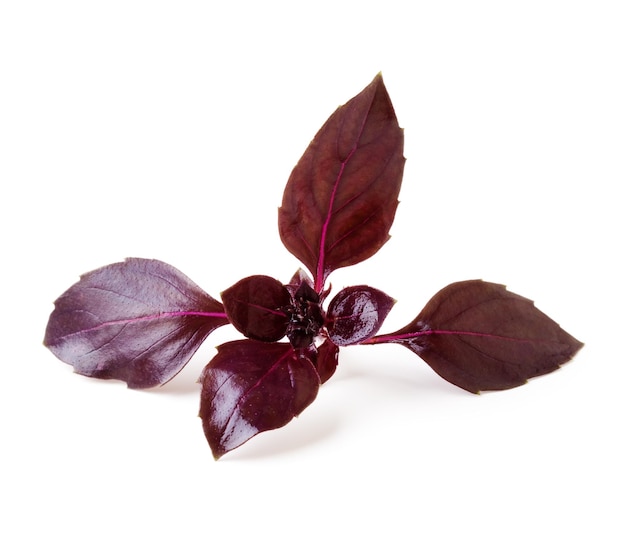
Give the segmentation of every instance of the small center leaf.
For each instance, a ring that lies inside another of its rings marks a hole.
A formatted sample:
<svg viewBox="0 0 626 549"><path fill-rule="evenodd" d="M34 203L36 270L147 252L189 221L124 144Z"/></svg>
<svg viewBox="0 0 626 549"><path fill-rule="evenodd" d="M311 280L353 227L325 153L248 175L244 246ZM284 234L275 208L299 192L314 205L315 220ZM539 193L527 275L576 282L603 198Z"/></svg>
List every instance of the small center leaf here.
<svg viewBox="0 0 626 549"><path fill-rule="evenodd" d="M244 335L253 339L269 342L276 341L285 336L290 318L287 311L291 302L291 295L285 286L279 281L268 276L260 275L255 275L243 279L221 293L225 310L232 325Z"/></svg>

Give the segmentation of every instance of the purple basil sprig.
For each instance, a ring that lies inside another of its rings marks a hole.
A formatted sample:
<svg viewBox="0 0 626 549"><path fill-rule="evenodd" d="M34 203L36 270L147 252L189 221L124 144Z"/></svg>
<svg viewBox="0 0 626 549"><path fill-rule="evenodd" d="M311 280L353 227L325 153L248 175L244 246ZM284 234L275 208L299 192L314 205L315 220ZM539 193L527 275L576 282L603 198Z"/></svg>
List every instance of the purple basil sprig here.
<svg viewBox="0 0 626 549"><path fill-rule="evenodd" d="M279 428L301 413L316 397L319 389L336 371L340 346L397 343L418 354L441 377L470 392L508 389L525 383L529 378L549 373L572 358L583 345L536 308L531 301L508 291L501 285L475 280L451 284L435 295L411 323L394 333L377 335L395 300L382 291L365 285L343 288L324 306L331 289L326 280L334 270L359 263L375 254L387 242L397 206L404 165L403 135L380 73L363 91L333 113L309 145L287 182L278 216L279 235L287 249L306 266L310 275L300 268L286 285L269 276L255 275L242 279L221 293L222 304L174 268L160 261L134 258L89 272L56 300L43 342L55 355L85 376L123 380L132 388L147 388L164 384L178 374L212 330L229 323L247 338L220 345L201 375L200 415L206 437L216 460L262 431Z"/></svg>

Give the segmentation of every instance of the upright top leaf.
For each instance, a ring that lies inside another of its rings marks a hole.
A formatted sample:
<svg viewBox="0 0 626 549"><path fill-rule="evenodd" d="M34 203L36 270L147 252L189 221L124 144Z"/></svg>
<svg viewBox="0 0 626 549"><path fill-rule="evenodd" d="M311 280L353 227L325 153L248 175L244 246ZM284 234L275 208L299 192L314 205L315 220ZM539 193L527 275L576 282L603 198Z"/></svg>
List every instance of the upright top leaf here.
<svg viewBox="0 0 626 549"><path fill-rule="evenodd" d="M279 230L281 238L288 250L304 263L313 275L315 290L321 292L329 273L338 268L356 264L374 255L388 239L397 206L404 165L403 148L403 130L399 127L389 95L379 74L362 92L334 112L317 134L292 172L284 192L282 205L279 210Z"/></svg>

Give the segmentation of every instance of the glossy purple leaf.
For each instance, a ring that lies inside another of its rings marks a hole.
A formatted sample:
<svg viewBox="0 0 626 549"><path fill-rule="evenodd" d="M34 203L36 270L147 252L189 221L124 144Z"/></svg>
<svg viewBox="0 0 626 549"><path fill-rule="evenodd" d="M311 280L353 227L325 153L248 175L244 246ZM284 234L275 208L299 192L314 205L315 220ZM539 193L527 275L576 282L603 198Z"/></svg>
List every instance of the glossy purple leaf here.
<svg viewBox="0 0 626 549"><path fill-rule="evenodd" d="M366 343L398 342L423 358L441 377L462 388L475 393L485 390L502 390L522 385L530 378L551 372L572 358L583 344L567 333L555 322L535 307L532 301L506 290L505 286L477 280L453 283L436 294L417 317L405 327L392 334L370 338Z"/></svg>
<svg viewBox="0 0 626 549"><path fill-rule="evenodd" d="M44 343L59 359L73 366L77 373L95 378L124 380L130 388L148 388L166 383L182 369L206 337L215 329L228 323L222 305L175 268L161 261L133 258L121 263L109 265L83 275L80 280L57 299L47 326Z"/></svg>
<svg viewBox="0 0 626 549"><path fill-rule="evenodd" d="M403 147L403 132L399 125L389 96L379 73L361 93L336 110L318 132L293 170L287 183L279 213L279 230L282 241L288 250L305 264L313 275L315 290L319 293L324 287L328 274L338 268L355 264L373 256L389 238L389 231L395 215L404 166Z"/></svg>
<svg viewBox="0 0 626 549"><path fill-rule="evenodd" d="M251 340L242 340L226 343L218 347L218 353L205 368L200 380L202 387L200 411L205 435L216 459L243 444L258 433L282 427L303 411L316 398L320 383L320 379L311 361L295 351L289 343L267 343Z"/></svg>
<svg viewBox="0 0 626 549"><path fill-rule="evenodd" d="M328 331L330 339L338 346L345 346L355 344L370 338L378 332L384 320L394 304L395 300L381 291L368 286L361 285L342 289L330 302L328 310Z"/></svg>
<svg viewBox="0 0 626 549"><path fill-rule="evenodd" d="M279 281L268 276L256 275L241 280L223 292L221 295L226 313L232 325L247 337L267 342L276 341L285 336L290 317L287 312L291 302L291 295L285 286Z"/></svg>

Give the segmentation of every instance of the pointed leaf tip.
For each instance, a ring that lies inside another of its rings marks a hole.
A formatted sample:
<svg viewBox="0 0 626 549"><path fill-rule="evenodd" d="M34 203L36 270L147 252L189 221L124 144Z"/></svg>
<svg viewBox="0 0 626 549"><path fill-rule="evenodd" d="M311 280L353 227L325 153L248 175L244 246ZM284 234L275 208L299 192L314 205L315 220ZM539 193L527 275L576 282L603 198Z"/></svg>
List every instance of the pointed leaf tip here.
<svg viewBox="0 0 626 549"><path fill-rule="evenodd" d="M371 287L362 285L343 288L333 299L329 305L328 312L328 331L330 339L337 345L343 346L352 345L364 341L377 333L394 304L395 300L383 292Z"/></svg>
<svg viewBox="0 0 626 549"><path fill-rule="evenodd" d="M389 238L389 231L395 216L405 160L403 154L404 132L399 126L390 98L379 73L363 91L335 111L318 132L293 170L287 183L279 213L279 230L282 241L288 250L304 263L313 275L316 291L321 291L329 273L336 269L358 263L374 255Z"/></svg>

